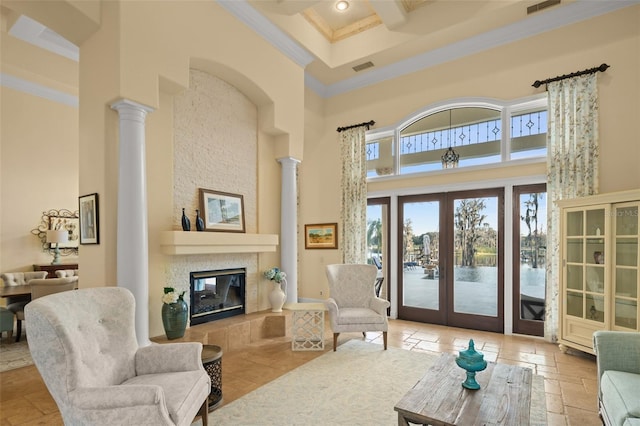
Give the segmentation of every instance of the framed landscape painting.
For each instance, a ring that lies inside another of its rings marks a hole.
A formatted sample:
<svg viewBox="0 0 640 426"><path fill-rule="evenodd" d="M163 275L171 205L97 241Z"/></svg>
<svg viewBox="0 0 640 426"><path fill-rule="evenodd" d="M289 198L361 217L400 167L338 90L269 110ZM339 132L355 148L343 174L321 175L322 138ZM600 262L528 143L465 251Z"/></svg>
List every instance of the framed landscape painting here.
<svg viewBox="0 0 640 426"><path fill-rule="evenodd" d="M200 203L202 218L204 222L204 230L209 231L232 232L245 232L244 207L242 195L235 194L205 189L199 189L200 195Z"/></svg>
<svg viewBox="0 0 640 426"><path fill-rule="evenodd" d="M309 224L305 225L305 249L338 249L338 234L337 223L326 223L324 224Z"/></svg>

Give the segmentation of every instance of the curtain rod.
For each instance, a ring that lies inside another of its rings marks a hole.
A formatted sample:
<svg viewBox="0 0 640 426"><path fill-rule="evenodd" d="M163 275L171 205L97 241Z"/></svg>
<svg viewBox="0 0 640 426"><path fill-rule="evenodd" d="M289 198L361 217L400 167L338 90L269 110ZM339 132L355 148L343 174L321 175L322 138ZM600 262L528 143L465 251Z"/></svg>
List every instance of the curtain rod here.
<svg viewBox="0 0 640 426"><path fill-rule="evenodd" d="M536 88L537 88L544 84L578 76L595 73L599 71L604 73L610 66L604 63L597 67L587 69L580 71L551 78L541 81L537 80L531 85Z"/></svg>
<svg viewBox="0 0 640 426"><path fill-rule="evenodd" d="M371 120L371 121L344 127L339 127L337 128L337 132L341 132L347 130L358 127L366 126L368 131L369 129L369 127L374 125L375 123L375 121Z"/></svg>

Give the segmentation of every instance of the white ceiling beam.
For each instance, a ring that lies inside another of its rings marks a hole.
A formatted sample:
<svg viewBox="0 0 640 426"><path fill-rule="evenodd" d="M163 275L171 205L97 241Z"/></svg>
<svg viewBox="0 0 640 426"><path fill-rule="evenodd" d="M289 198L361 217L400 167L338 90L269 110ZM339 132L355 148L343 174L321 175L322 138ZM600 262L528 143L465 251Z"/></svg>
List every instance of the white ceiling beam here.
<svg viewBox="0 0 640 426"><path fill-rule="evenodd" d="M405 24L408 20L407 14L400 0L370 0L370 4L373 8L384 24L390 31Z"/></svg>

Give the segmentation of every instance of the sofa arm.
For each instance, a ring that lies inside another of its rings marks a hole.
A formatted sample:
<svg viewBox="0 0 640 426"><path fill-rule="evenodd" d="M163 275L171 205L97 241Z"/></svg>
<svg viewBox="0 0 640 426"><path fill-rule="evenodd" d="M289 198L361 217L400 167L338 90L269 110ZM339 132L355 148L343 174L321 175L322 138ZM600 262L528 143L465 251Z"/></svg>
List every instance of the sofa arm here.
<svg viewBox="0 0 640 426"><path fill-rule="evenodd" d="M374 297L371 301L371 309L377 312L378 314L386 316L386 309L390 306L390 302L384 299L378 297Z"/></svg>
<svg viewBox="0 0 640 426"><path fill-rule="evenodd" d="M176 424L172 420L167 409L164 392L160 386L146 385L122 385L115 386L88 388L78 388L69 394L70 405L62 415L70 424L105 425L112 424L169 426Z"/></svg>
<svg viewBox="0 0 640 426"><path fill-rule="evenodd" d="M636 332L608 331L596 331L593 336L594 347L597 357L598 379L606 370L614 370L632 373L640 374L640 363L637 362L640 357L640 333Z"/></svg>
<svg viewBox="0 0 640 426"><path fill-rule="evenodd" d="M329 314L330 323L331 323L333 330L337 325L337 319L339 311L339 309L335 299L331 298L327 298L324 302L326 307Z"/></svg>
<svg viewBox="0 0 640 426"><path fill-rule="evenodd" d="M202 344L198 342L186 342L182 343L154 344L144 347L138 349L135 356L135 361L136 375L141 375L172 372L189 371L203 369L201 358L202 348Z"/></svg>
<svg viewBox="0 0 640 426"><path fill-rule="evenodd" d="M594 349L596 353L598 367L603 371L610 370L614 370L640 374L640 365L637 361L640 357L640 333L636 332L608 331L596 331L593 336L594 342Z"/></svg>
<svg viewBox="0 0 640 426"><path fill-rule="evenodd" d="M164 392L160 386L144 385L122 385L115 386L84 388L77 388L69 394L71 404L74 408L85 410L118 409L118 408L164 404Z"/></svg>
<svg viewBox="0 0 640 426"><path fill-rule="evenodd" d="M339 310L339 309L336 302L333 298L329 298L324 301L324 303L327 309L330 313L337 314Z"/></svg>

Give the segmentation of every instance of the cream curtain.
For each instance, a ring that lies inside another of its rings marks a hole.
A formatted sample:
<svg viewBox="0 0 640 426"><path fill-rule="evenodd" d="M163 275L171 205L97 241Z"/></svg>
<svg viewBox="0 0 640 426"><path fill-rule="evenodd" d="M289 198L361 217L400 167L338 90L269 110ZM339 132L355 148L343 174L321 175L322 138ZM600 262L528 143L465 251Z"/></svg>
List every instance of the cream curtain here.
<svg viewBox="0 0 640 426"><path fill-rule="evenodd" d="M555 202L562 199L592 195L598 193L598 172L599 154L598 131L598 103L596 74L589 74L548 84L549 115L548 132L547 182L548 204L547 278L546 291L545 340L557 341L559 321L558 306L559 279L561 272L559 248L560 242L559 227L560 213Z"/></svg>
<svg viewBox="0 0 640 426"><path fill-rule="evenodd" d="M338 234L339 238L339 246L342 251L343 263L366 263L366 220L367 198L366 173L366 150L365 135L366 127L360 126L352 129L345 130L340 133L341 156L342 160L341 189L341 226Z"/></svg>

